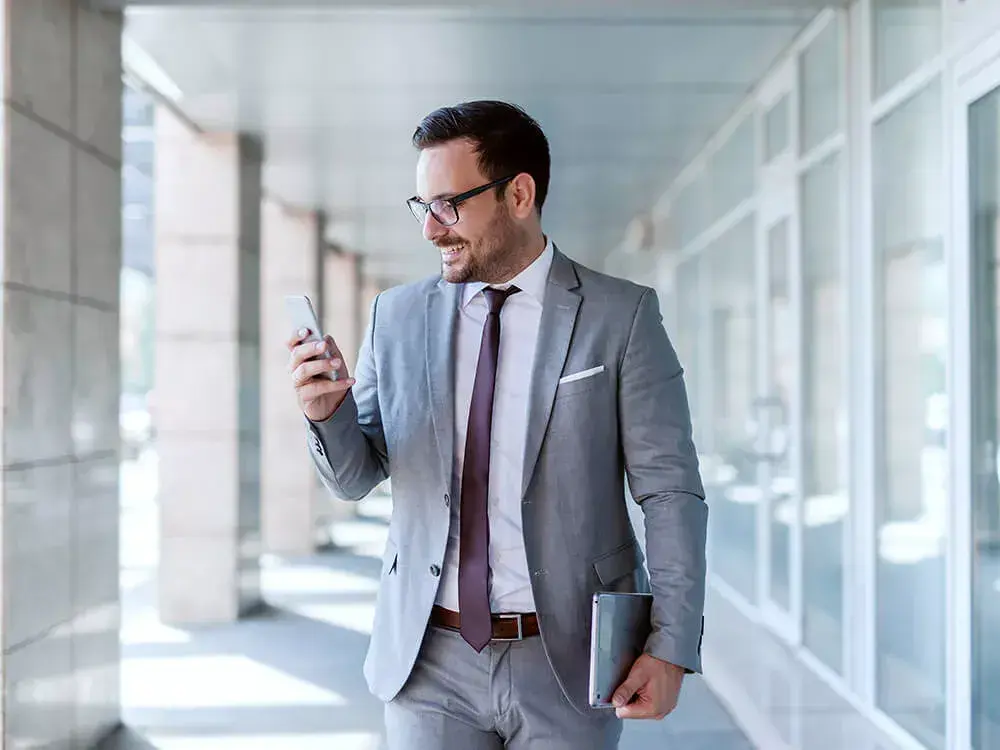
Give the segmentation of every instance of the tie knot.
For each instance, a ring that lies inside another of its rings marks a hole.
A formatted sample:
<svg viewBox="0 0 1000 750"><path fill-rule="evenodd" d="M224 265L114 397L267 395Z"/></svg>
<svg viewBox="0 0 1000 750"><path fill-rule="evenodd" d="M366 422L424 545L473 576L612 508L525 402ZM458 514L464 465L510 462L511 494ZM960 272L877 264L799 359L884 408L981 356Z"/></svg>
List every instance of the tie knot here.
<svg viewBox="0 0 1000 750"><path fill-rule="evenodd" d="M486 298L490 313L493 314L499 313L504 303L508 297L520 291L518 287L511 286L506 289L498 289L490 287L483 288L483 292Z"/></svg>

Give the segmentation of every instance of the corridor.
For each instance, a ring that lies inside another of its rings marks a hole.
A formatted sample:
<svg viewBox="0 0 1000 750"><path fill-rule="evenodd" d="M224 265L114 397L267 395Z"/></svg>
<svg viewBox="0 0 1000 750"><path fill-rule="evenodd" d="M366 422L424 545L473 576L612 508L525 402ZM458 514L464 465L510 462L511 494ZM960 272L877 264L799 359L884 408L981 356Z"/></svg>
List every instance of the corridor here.
<svg viewBox="0 0 1000 750"><path fill-rule="evenodd" d="M132 495L123 499L123 610L122 694L125 728L102 747L107 750L379 750L383 748L381 703L369 693L362 674L391 500L373 496L360 505L358 518L337 524L331 546L313 556L286 560L268 559L262 567L262 585L268 603L259 612L232 625L181 630L161 624L155 610L155 547L156 543L155 458L147 453L139 462L124 466L122 488ZM686 750L748 750L752 747L701 678L687 679L678 710L661 723L627 724L620 750L647 750L676 747Z"/></svg>

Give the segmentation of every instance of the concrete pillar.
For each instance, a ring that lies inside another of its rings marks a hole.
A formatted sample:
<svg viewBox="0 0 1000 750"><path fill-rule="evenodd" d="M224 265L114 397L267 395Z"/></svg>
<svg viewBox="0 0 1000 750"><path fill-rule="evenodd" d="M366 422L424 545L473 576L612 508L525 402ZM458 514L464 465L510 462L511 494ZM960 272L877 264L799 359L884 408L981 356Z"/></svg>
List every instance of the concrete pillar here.
<svg viewBox="0 0 1000 750"><path fill-rule="evenodd" d="M261 331L263 344L262 363L262 533L264 550L285 554L310 554L315 546L315 514L322 490L305 444L303 417L297 404L287 368L288 358L285 342L292 330L284 304L285 294L307 294L318 308L322 310L322 222L318 213L289 210L270 200L264 200L263 212Z"/></svg>
<svg viewBox="0 0 1000 750"><path fill-rule="evenodd" d="M324 298L323 323L327 332L334 337L344 356L349 369L353 374L363 332L362 316L367 314L367 310L362 310L362 296L360 266L360 258L355 254L338 251L327 253L324 259Z"/></svg>
<svg viewBox="0 0 1000 750"><path fill-rule="evenodd" d="M2 747L87 747L119 722L118 465L119 325L119 278L121 258L121 15L83 10L75 0L0 3L0 135L0 254L3 284L0 345L0 425L2 528Z"/></svg>
<svg viewBox="0 0 1000 750"><path fill-rule="evenodd" d="M230 621L260 603L260 274L261 148L256 141L239 134L198 134L161 106L156 113L155 204L157 288L156 379L156 421L160 460L161 546L159 590L160 616L165 622L185 624Z"/></svg>
<svg viewBox="0 0 1000 750"><path fill-rule="evenodd" d="M377 279L367 276L363 276L361 283L361 329L363 333L369 322L371 307L376 296L381 293L383 287Z"/></svg>
<svg viewBox="0 0 1000 750"><path fill-rule="evenodd" d="M344 357L349 370L353 373L356 365L363 329L361 319L361 288L360 259L356 254L331 249L323 255L323 326L326 332L333 336ZM337 500L324 490L320 494L320 500L313 509L316 526L328 528L339 521L353 517L357 509L356 504Z"/></svg>

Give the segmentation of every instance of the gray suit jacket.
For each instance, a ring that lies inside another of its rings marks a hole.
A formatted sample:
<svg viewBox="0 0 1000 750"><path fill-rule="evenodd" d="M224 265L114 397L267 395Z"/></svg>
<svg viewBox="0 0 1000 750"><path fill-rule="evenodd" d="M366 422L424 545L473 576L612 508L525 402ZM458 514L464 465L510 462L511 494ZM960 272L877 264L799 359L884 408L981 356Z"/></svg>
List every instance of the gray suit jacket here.
<svg viewBox="0 0 1000 750"><path fill-rule="evenodd" d="M581 267L556 250L543 303L535 370L532 375L522 497L523 534L542 640L553 669L566 696L582 713L588 712L588 692L591 597L596 590L653 591L652 633L645 651L691 671L699 671L705 579L706 505L696 457L681 366L664 330L655 291ZM336 413L324 423L311 423L310 451L325 483L338 498L358 501L391 474L393 508L365 674L373 694L390 701L406 680L415 661L436 596L449 530L449 503L459 501L452 479L454 442L453 343L461 287L436 278L388 290L377 297L357 364L356 385ZM647 574L625 504L625 478L645 516ZM601 374L559 384L560 377L602 366Z"/></svg>

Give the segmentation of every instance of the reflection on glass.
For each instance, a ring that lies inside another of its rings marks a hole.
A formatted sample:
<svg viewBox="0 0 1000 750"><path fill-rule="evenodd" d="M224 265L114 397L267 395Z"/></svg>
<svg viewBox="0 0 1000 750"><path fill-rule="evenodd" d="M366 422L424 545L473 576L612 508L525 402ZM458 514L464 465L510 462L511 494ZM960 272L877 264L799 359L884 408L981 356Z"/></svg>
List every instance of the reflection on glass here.
<svg viewBox="0 0 1000 750"><path fill-rule="evenodd" d="M778 100L766 114L764 123L765 135L765 161L769 162L785 151L789 144L789 97L785 95Z"/></svg>
<svg viewBox="0 0 1000 750"><path fill-rule="evenodd" d="M766 475L770 509L770 556L769 561L770 599L786 612L791 610L791 536L795 519L794 506L796 496L789 452L790 409L795 368L795 331L792 317L789 259L789 221L784 219L769 229L767 237L769 263L768 312L769 342L768 346L770 386L763 401L757 403L758 418L766 422L766 433L769 439L765 451L768 467Z"/></svg>
<svg viewBox="0 0 1000 750"><path fill-rule="evenodd" d="M711 220L715 221L723 217L730 211L737 207L739 203L752 197L754 191L755 169L755 134L753 119L748 117L734 131L728 140L711 159L710 172Z"/></svg>
<svg viewBox="0 0 1000 750"><path fill-rule="evenodd" d="M1000 216L1000 93L995 91L971 106L969 115L971 226L973 304L972 324L973 380L972 486L973 490L972 587L973 612L972 635L972 732L974 749L985 750L1000 747L1000 563L1000 492L998 470L998 446L1000 442L1000 399L996 388L1000 378L1000 346L997 339L1000 322L1000 299L997 279L1000 244L997 233Z"/></svg>
<svg viewBox="0 0 1000 750"><path fill-rule="evenodd" d="M878 273L878 402L880 406L877 451L877 685L879 706L930 748L943 748L945 725L945 531L947 527L947 396L944 377L947 352L947 281L943 250L943 205L940 186L943 182L940 82L936 81L876 125L873 139L875 260Z"/></svg>
<svg viewBox="0 0 1000 750"><path fill-rule="evenodd" d="M873 96L877 98L886 92L940 52L942 45L942 0L872 0Z"/></svg>
<svg viewBox="0 0 1000 750"><path fill-rule="evenodd" d="M844 429L847 422L843 391L845 370L843 365L845 297L841 267L841 207L839 182L840 156L836 154L805 173L802 182L802 223L804 364L803 381L803 476L804 498L803 545L803 635L805 646L834 671L843 672L843 545L849 501L845 480Z"/></svg>
<svg viewBox="0 0 1000 750"><path fill-rule="evenodd" d="M705 254L707 287L705 291L710 306L702 336L708 347L706 367L710 389L709 455L705 456L703 473L711 507L712 562L715 572L731 586L752 601L756 598L756 520L760 497L752 428L757 342L755 298L754 221L752 216L737 225L710 247Z"/></svg>
<svg viewBox="0 0 1000 750"><path fill-rule="evenodd" d="M692 241L708 227L708 188L707 181L702 175L694 180L683 187L677 197L675 207L671 214L675 217L678 240L681 245L686 245Z"/></svg>
<svg viewBox="0 0 1000 750"><path fill-rule="evenodd" d="M675 286L677 298L676 312L677 322L673 337L680 363L686 372L685 383L687 390L694 432L696 436L701 436L701 421L703 417L701 385L704 380L700 343L702 336L701 312L704 301L699 289L699 257L694 257L684 262L677 268ZM695 441L700 451L706 450L700 438Z"/></svg>
<svg viewBox="0 0 1000 750"><path fill-rule="evenodd" d="M839 131L841 123L841 39L839 19L835 18L820 33L804 52L801 58L800 77L801 105L801 128L800 151L806 153Z"/></svg>

